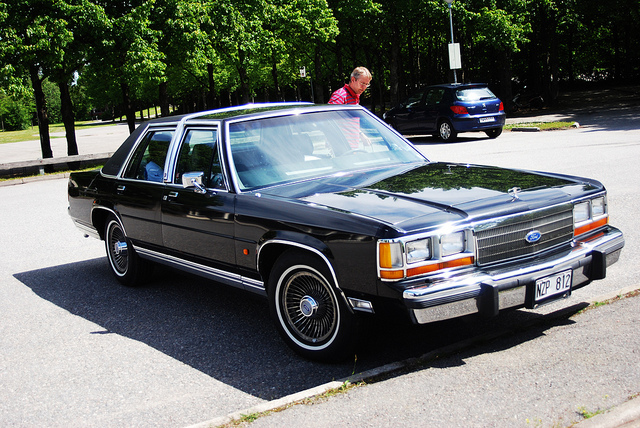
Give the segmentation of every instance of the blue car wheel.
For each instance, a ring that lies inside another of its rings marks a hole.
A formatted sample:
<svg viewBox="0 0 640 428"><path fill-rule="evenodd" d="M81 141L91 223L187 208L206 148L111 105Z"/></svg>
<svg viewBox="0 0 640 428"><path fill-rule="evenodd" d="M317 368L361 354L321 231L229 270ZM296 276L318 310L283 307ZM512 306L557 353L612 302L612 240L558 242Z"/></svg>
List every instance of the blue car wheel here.
<svg viewBox="0 0 640 428"><path fill-rule="evenodd" d="M457 136L457 133L450 122L445 119L439 123L438 128L438 134L439 138L445 142L450 142L455 140Z"/></svg>

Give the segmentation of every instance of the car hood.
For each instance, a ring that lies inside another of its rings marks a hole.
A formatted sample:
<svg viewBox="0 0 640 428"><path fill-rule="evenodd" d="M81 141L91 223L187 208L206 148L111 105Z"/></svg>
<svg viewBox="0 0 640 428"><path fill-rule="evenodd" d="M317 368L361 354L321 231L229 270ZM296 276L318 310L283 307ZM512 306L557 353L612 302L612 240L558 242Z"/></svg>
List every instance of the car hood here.
<svg viewBox="0 0 640 428"><path fill-rule="evenodd" d="M260 193L295 199L299 202L378 220L401 230L418 230L453 221L474 220L511 214L569 201L586 192L595 192L603 188L598 181L562 175L475 165L448 163L430 163L404 171L392 170L352 174L338 177L329 177L309 183L297 183L264 190Z"/></svg>

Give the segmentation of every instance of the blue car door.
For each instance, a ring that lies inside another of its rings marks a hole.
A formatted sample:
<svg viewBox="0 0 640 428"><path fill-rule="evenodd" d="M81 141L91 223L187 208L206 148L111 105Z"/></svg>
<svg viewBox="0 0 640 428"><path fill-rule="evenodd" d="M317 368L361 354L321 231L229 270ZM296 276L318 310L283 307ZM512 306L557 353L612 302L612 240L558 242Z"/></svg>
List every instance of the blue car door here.
<svg viewBox="0 0 640 428"><path fill-rule="evenodd" d="M437 131L438 120L441 113L443 99L445 91L443 88L430 88L425 93L422 118L422 131L426 133L433 133Z"/></svg>
<svg viewBox="0 0 640 428"><path fill-rule="evenodd" d="M423 121L423 97L424 93L423 91L419 91L407 99L402 105L398 111L394 114L393 125L400 133L406 133L404 134L419 132L423 129L421 125Z"/></svg>

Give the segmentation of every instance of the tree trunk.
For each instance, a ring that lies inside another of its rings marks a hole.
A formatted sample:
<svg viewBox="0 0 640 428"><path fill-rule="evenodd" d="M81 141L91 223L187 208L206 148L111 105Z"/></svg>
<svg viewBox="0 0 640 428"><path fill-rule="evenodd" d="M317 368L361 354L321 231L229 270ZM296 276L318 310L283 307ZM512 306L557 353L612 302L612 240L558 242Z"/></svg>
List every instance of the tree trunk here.
<svg viewBox="0 0 640 428"><path fill-rule="evenodd" d="M389 66L390 70L390 86L391 92L390 97L391 101L391 105L396 105L399 101L399 95L398 91L399 75L398 71L399 63L400 50L399 39L399 33L397 25L393 24L392 29L391 58Z"/></svg>
<svg viewBox="0 0 640 428"><path fill-rule="evenodd" d="M497 60L498 66L497 66L499 82L499 96L503 102L503 105L507 112L512 112L512 101L513 97L511 81L512 80L511 63L510 54L504 51L499 51L497 55Z"/></svg>
<svg viewBox="0 0 640 428"><path fill-rule="evenodd" d="M272 61L272 67L271 72L274 84L274 86L276 93L276 99L277 101L281 101L283 100L281 94L280 87L279 89L278 75L277 64L275 58L273 58Z"/></svg>
<svg viewBox="0 0 640 428"><path fill-rule="evenodd" d="M169 110L169 106L167 90L167 82L165 81L160 83L158 88L159 92L159 101L161 112L161 117L166 117L170 114Z"/></svg>
<svg viewBox="0 0 640 428"><path fill-rule="evenodd" d="M320 70L322 70L322 64L320 54L317 45L315 49L314 64L314 87L315 89L314 94L314 98L313 102L321 104L327 103L326 102L324 87L326 87L321 83L320 74Z"/></svg>
<svg viewBox="0 0 640 428"><path fill-rule="evenodd" d="M209 87L207 93L207 105L208 109L213 109L216 107L215 96L215 89L214 70L212 62L207 64L208 83Z"/></svg>
<svg viewBox="0 0 640 428"><path fill-rule="evenodd" d="M135 110L131 101L128 84L124 83L121 83L122 96L123 102L126 118L130 133L132 133L135 129Z"/></svg>
<svg viewBox="0 0 640 428"><path fill-rule="evenodd" d="M39 67L34 65L30 67L30 75L35 97L38 122L39 131L42 155L43 159L50 158L54 156L51 148L49 130L49 122L45 97L42 87L42 82L39 75ZM50 167L44 169L46 170L52 168Z"/></svg>
<svg viewBox="0 0 640 428"><path fill-rule="evenodd" d="M249 86L248 82L247 71L244 67L240 67L238 71L239 71L239 75L241 88L242 98L242 104L246 104L250 102L250 97Z"/></svg>
<svg viewBox="0 0 640 428"><path fill-rule="evenodd" d="M61 112L66 134L67 146L67 155L70 156L78 155L78 150L75 129L75 120L73 110L73 104L71 99L69 87L66 82L59 83L58 84L60 90L61 108Z"/></svg>

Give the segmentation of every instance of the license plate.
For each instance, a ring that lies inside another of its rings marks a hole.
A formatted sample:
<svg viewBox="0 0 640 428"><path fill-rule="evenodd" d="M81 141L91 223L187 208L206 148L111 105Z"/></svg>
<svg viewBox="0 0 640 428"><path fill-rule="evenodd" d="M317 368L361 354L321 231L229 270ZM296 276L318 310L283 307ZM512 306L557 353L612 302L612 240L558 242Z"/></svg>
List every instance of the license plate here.
<svg viewBox="0 0 640 428"><path fill-rule="evenodd" d="M537 302L555 295L567 293L571 289L572 277L572 269L539 279L535 282L535 301Z"/></svg>
<svg viewBox="0 0 640 428"><path fill-rule="evenodd" d="M495 118L493 117L483 117L485 118L480 118L479 121L481 123L485 123L494 122L495 120Z"/></svg>

